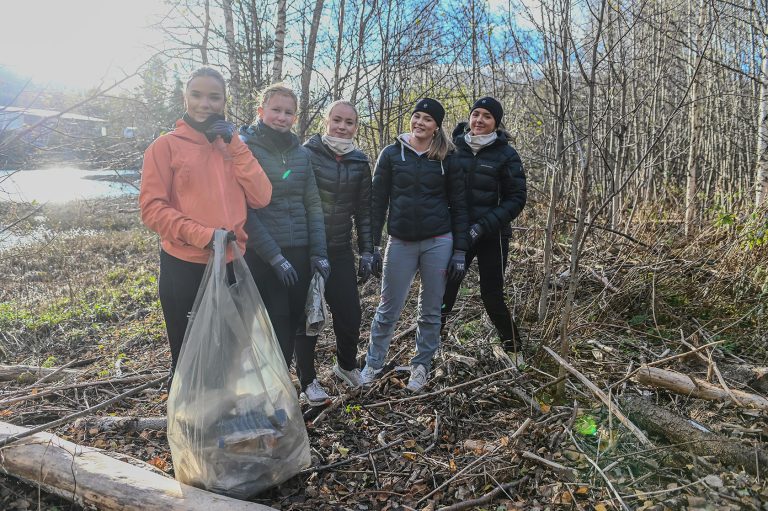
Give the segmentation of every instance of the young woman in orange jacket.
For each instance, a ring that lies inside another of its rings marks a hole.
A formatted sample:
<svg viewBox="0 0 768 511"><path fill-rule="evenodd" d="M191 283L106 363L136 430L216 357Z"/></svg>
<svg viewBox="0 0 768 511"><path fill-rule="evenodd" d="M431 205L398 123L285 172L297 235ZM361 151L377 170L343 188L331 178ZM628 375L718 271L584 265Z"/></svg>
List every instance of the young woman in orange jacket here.
<svg viewBox="0 0 768 511"><path fill-rule="evenodd" d="M245 251L247 235L244 229L248 208L262 208L270 202L272 186L260 165L246 145L235 135L235 125L225 120L223 115L226 101L225 80L219 72L209 67L202 67L193 72L186 85L184 96L186 111L182 119L177 121L175 130L155 140L145 152L139 199L142 221L161 238L159 293L171 351L171 376L178 360L190 312L208 260L214 232L218 229L226 229L230 240L235 239L241 251Z"/></svg>

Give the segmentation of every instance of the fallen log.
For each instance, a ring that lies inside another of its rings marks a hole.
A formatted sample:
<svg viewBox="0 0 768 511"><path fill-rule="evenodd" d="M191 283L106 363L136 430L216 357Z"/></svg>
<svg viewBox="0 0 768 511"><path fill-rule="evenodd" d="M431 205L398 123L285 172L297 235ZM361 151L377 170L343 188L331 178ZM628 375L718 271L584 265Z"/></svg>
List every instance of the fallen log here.
<svg viewBox="0 0 768 511"><path fill-rule="evenodd" d="M638 369L635 378L639 383L668 390L678 394L702 399L732 403L744 408L753 408L766 411L768 407L768 399L758 395L745 392L730 388L730 392L720 387L699 379L677 372L653 367L643 366Z"/></svg>
<svg viewBox="0 0 768 511"><path fill-rule="evenodd" d="M75 378L83 373L79 370L58 368L49 368L37 366L23 365L0 365L0 381L15 381L27 384L34 382L42 377L47 377L52 380L59 380Z"/></svg>
<svg viewBox="0 0 768 511"><path fill-rule="evenodd" d="M95 428L101 432L115 430L130 432L142 431L147 429L152 430L165 430L167 427L167 417L121 417L113 416L95 417L94 416L78 418L73 424L73 428L79 430L89 430Z"/></svg>
<svg viewBox="0 0 768 511"><path fill-rule="evenodd" d="M38 433L17 441L1 449L0 466L5 473L84 507L92 506L104 511L118 510L125 511L165 511L169 510L208 511L275 511L271 507L218 495L183 484L175 480L109 457L98 449L72 443L49 433ZM29 430L0 421L0 440L22 435Z"/></svg>
<svg viewBox="0 0 768 511"><path fill-rule="evenodd" d="M671 443L680 444L680 448L701 456L713 456L724 464L743 468L754 475L765 473L765 468L768 464L768 453L756 446L746 445L741 442L710 432L706 432L694 426L687 420L642 398L633 396L623 400L622 405L634 422L650 433L664 437Z"/></svg>

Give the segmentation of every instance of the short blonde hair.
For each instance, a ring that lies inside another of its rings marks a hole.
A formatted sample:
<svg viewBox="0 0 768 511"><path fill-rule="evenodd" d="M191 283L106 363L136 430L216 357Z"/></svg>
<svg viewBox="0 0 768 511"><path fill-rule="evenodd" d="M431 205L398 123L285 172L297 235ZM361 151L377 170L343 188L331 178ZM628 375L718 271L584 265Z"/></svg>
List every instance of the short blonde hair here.
<svg viewBox="0 0 768 511"><path fill-rule="evenodd" d="M289 87L282 83L275 83L264 89L260 94L260 105L263 106L268 102L270 98L276 95L282 95L290 97L293 101L298 111L298 97L294 91Z"/></svg>

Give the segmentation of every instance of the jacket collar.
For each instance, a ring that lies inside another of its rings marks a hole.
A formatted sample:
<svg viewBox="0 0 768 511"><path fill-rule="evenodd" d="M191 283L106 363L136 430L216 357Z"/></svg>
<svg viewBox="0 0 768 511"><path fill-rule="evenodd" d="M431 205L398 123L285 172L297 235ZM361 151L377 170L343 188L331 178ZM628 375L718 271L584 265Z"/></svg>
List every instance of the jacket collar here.
<svg viewBox="0 0 768 511"><path fill-rule="evenodd" d="M303 144L308 148L316 152L328 155L329 157L335 159L337 155L331 151L322 141L321 135L315 134ZM356 161L367 162L369 161L366 155L359 149L356 149L340 157L340 161Z"/></svg>
<svg viewBox="0 0 768 511"><path fill-rule="evenodd" d="M205 135L193 128L183 120L180 119L176 121L176 128L169 134L200 145L210 145L210 143Z"/></svg>
<svg viewBox="0 0 768 511"><path fill-rule="evenodd" d="M469 126L467 122L460 122L452 132L452 136L454 144L458 148L466 149L467 151L471 151L471 149L464 139L464 134L469 130ZM481 149L481 151L490 147L504 146L509 144L509 139L508 134L505 130L497 129L496 131L497 135L497 139L491 144Z"/></svg>

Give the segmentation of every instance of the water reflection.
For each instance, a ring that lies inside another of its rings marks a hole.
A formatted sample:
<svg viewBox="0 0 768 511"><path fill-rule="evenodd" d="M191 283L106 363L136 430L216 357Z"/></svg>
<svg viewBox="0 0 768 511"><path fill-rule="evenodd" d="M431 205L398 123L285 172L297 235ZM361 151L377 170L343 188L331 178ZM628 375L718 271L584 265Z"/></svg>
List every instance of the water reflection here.
<svg viewBox="0 0 768 511"><path fill-rule="evenodd" d="M86 170L73 167L54 167L45 169L17 171L7 170L0 170L0 201L18 201L47 203L62 203L76 200L137 194L138 190L129 183L137 183L138 172L130 170Z"/></svg>

